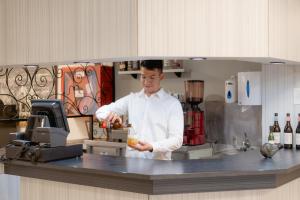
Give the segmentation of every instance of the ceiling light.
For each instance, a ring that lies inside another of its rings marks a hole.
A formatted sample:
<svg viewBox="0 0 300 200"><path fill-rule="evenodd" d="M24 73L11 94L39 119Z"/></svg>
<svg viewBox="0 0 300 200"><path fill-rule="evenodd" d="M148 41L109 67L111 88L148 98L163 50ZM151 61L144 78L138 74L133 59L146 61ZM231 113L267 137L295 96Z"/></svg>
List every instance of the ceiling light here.
<svg viewBox="0 0 300 200"><path fill-rule="evenodd" d="M279 61L271 61L270 64L285 64L285 62Z"/></svg>
<svg viewBox="0 0 300 200"><path fill-rule="evenodd" d="M190 58L190 60L196 60L194 61L201 60L206 60L208 58L202 57L192 57L194 58Z"/></svg>
<svg viewBox="0 0 300 200"><path fill-rule="evenodd" d="M76 64L89 64L91 62L87 61L76 61L72 63Z"/></svg>
<svg viewBox="0 0 300 200"><path fill-rule="evenodd" d="M40 66L37 65L24 65L24 67L31 68L35 68Z"/></svg>

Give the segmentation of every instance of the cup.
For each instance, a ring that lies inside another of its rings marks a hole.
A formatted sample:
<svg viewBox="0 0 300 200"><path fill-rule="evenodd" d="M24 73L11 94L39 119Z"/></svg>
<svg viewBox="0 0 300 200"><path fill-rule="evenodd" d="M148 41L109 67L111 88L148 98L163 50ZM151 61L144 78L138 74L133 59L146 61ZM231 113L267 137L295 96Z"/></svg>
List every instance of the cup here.
<svg viewBox="0 0 300 200"><path fill-rule="evenodd" d="M127 138L127 145L131 147L136 146L138 143L138 139L137 134L134 128L132 126L129 130Z"/></svg>

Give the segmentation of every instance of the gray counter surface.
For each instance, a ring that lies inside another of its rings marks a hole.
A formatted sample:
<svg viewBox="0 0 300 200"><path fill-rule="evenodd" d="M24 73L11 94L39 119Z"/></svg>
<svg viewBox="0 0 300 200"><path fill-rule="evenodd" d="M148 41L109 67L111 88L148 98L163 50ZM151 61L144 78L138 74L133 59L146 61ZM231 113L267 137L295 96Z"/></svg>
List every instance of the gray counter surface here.
<svg viewBox="0 0 300 200"><path fill-rule="evenodd" d="M285 150L281 150L271 159L266 159L261 156L258 150L251 150L246 152L242 152L236 155L226 156L216 159L184 160L176 161L164 161L117 157L86 154L81 158L77 158L46 163L41 163L35 164L30 162L18 161L7 161L5 164L5 173L22 176L63 182L84 185L148 194L165 194L214 191L235 190L273 188L300 177L300 151Z"/></svg>

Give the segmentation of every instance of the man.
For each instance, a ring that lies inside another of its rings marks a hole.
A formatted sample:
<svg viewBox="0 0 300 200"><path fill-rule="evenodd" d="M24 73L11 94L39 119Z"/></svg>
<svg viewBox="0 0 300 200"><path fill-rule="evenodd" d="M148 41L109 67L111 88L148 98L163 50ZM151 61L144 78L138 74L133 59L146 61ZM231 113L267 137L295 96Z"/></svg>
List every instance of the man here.
<svg viewBox="0 0 300 200"><path fill-rule="evenodd" d="M126 149L126 156L143 158L169 160L171 159L171 152L181 147L183 138L183 113L181 105L178 100L167 93L161 88L160 83L164 78L164 75L162 71L163 63L161 60L146 60L141 63L141 76L140 80L143 88L140 92L130 94L108 105L103 106L97 110L96 115L99 120L107 120L111 122L117 120L121 121L120 115L128 115L128 120L137 134L139 141L137 145L131 146Z"/></svg>

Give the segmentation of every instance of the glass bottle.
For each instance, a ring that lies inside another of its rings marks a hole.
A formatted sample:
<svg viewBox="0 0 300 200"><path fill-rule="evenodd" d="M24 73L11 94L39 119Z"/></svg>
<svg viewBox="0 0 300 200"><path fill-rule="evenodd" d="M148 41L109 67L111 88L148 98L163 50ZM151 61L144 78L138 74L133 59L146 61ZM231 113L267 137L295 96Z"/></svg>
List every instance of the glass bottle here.
<svg viewBox="0 0 300 200"><path fill-rule="evenodd" d="M108 121L102 120L104 121L99 121L99 127L102 128L116 129L120 129L124 127L123 126L119 121L120 120L117 120L113 123L112 123Z"/></svg>
<svg viewBox="0 0 300 200"><path fill-rule="evenodd" d="M132 71L133 67L132 68L133 64L133 61L128 61L127 64L127 71Z"/></svg>
<svg viewBox="0 0 300 200"><path fill-rule="evenodd" d="M120 62L119 65L119 70L122 71L127 71L127 62L123 61L125 62Z"/></svg>
<svg viewBox="0 0 300 200"><path fill-rule="evenodd" d="M275 113L274 116L274 124L272 130L274 137L274 143L276 144L280 144L281 142L281 131L278 121L278 113Z"/></svg>
<svg viewBox="0 0 300 200"><path fill-rule="evenodd" d="M273 144L276 142L273 140L275 140L273 132L273 126L270 126L270 129L268 139L268 143Z"/></svg>
<svg viewBox="0 0 300 200"><path fill-rule="evenodd" d="M295 135L296 139L296 149L299 150L300 150L300 112L298 115L298 125L297 126Z"/></svg>
<svg viewBox="0 0 300 200"><path fill-rule="evenodd" d="M287 149L292 149L293 147L293 132L290 121L291 121L290 117L290 113L287 113L286 118L286 124L284 130L284 148Z"/></svg>

